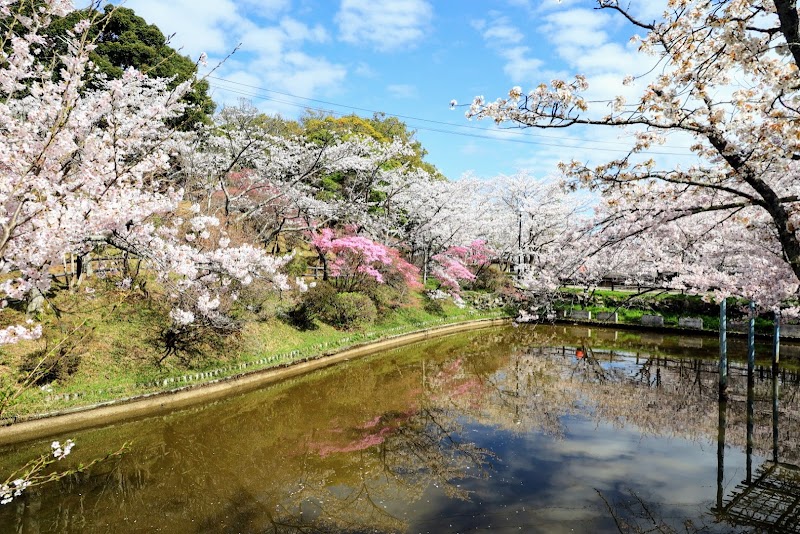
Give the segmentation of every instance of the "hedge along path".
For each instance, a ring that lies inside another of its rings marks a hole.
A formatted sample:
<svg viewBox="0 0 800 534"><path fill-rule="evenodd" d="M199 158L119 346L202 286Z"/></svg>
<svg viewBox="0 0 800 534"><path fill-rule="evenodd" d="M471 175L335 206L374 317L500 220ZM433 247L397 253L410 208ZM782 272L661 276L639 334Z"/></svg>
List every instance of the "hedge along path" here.
<svg viewBox="0 0 800 534"><path fill-rule="evenodd" d="M426 329L349 347L333 354L294 363L281 367L257 370L202 384L191 385L175 390L152 393L63 411L0 427L0 446L49 437L71 432L168 413L202 403L210 402L257 389L265 385L349 360L407 344L463 331L510 324L511 318L494 318L477 320Z"/></svg>

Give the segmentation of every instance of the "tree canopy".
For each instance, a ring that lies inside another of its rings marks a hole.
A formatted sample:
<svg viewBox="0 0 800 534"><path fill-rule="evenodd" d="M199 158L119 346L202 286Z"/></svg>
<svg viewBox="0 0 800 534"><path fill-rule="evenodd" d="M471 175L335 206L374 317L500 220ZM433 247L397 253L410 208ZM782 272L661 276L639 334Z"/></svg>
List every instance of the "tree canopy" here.
<svg viewBox="0 0 800 534"><path fill-rule="evenodd" d="M353 114L337 117L325 113L308 110L299 120L307 138L316 142L326 142L336 135L344 139L355 136L359 136L371 138L381 143L389 143L393 141L399 141L409 145L413 148L413 154L400 159L393 164L407 164L411 167L421 169L439 178L444 178L434 166L424 160L427 151L415 137L416 132L398 118L381 113L375 113L370 119Z"/></svg>
<svg viewBox="0 0 800 534"><path fill-rule="evenodd" d="M169 40L157 26L148 23L131 9L107 4L101 13L94 7L73 11L63 17L56 17L45 32L51 37L55 52L62 54L66 52L66 42L61 38L81 20L97 21L90 26L87 36L97 47L88 55L101 74L111 79L119 79L127 67L134 67L150 77L170 79L169 88L174 88L179 84L193 78L197 72L197 65L188 57L179 53L169 45ZM208 81L198 80L184 98L189 107L177 121L182 129L192 128L197 122L208 123L214 111L214 104L208 93Z"/></svg>

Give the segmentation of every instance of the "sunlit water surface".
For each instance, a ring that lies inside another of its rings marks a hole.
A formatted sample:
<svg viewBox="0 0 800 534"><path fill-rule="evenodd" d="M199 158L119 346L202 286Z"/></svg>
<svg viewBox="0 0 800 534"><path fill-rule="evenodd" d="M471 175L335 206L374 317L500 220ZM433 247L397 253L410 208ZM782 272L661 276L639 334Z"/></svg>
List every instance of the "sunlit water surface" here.
<svg viewBox="0 0 800 534"><path fill-rule="evenodd" d="M647 532L657 527L664 532L799 532L800 478L792 468L799 463L797 373L783 371L774 381L768 367L757 367L751 391L752 453L747 453L747 379L743 364L732 365L729 402L718 404L715 341L597 329L540 326L492 328L446 337L356 360L202 407L70 435L78 443L66 467L105 454L131 441L129 453L71 478L30 492L0 509L0 532L312 532L335 533L388 532ZM0 476L49 448L49 440L0 449ZM761 501L766 483L779 487L780 513L767 511ZM773 391L778 390L778 442L773 441ZM741 344L732 340L732 354L744 354ZM759 347L759 357L769 358L769 347Z"/></svg>

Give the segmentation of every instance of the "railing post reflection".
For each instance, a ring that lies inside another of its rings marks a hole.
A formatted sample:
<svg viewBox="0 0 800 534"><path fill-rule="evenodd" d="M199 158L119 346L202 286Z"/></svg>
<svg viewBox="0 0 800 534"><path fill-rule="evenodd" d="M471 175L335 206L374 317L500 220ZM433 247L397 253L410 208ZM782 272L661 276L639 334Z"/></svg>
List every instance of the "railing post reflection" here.
<svg viewBox="0 0 800 534"><path fill-rule="evenodd" d="M746 439L746 484L752 484L752 459L754 444L754 369L749 360L748 363L747 386L747 400L746 405L747 413L746 430L747 434Z"/></svg>
<svg viewBox="0 0 800 534"><path fill-rule="evenodd" d="M751 300L749 304L748 339L747 382L747 402L746 407L747 411L746 432L746 480L747 484L752 484L752 464L754 421L754 379L755 357L755 302Z"/></svg>
<svg viewBox="0 0 800 534"><path fill-rule="evenodd" d="M777 374L774 374L772 378L772 435L773 461L777 463L778 461L778 444L779 432L778 428L779 416L778 393L779 395L778 384L778 379Z"/></svg>
<svg viewBox="0 0 800 534"><path fill-rule="evenodd" d="M723 509L724 487L723 488L724 472L724 451L725 445L726 423L727 400L721 397L718 404L718 431L717 464L717 512L721 513Z"/></svg>
<svg viewBox="0 0 800 534"><path fill-rule="evenodd" d="M773 432L772 436L773 440L773 461L778 463L778 403L779 389L778 378L780 354L780 311L776 311L774 319L774 333L773 344L772 367L772 428Z"/></svg>
<svg viewBox="0 0 800 534"><path fill-rule="evenodd" d="M722 401L727 398L728 370L727 355L727 308L726 301L724 298L720 303L719 330L719 348L720 352L719 367L719 397Z"/></svg>

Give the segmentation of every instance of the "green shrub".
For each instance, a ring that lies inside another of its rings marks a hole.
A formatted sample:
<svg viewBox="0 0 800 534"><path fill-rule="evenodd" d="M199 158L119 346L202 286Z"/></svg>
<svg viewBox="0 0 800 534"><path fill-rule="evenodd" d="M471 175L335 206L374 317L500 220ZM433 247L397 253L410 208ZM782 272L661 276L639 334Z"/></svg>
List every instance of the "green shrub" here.
<svg viewBox="0 0 800 534"><path fill-rule="evenodd" d="M366 288L363 293L371 299L375 306L379 317L399 308L402 303L406 300L406 293L388 285L382 284L375 284Z"/></svg>
<svg viewBox="0 0 800 534"><path fill-rule="evenodd" d="M503 272L499 266L495 265L490 265L477 271L476 279L470 284L472 289L479 290L484 290L493 292L497 292L509 288L513 288L513 281L510 274Z"/></svg>
<svg viewBox="0 0 800 534"><path fill-rule="evenodd" d="M306 274L308 267L308 263L306 259L298 254L294 256L290 262L285 266L285 271L289 278L293 279L296 277L302 277Z"/></svg>
<svg viewBox="0 0 800 534"><path fill-rule="evenodd" d="M338 328L347 329L371 324L377 318L377 308L370 298L365 294L348 292L338 293L334 287L327 283L322 282L305 294L299 306L306 306L304 311L307 319L310 313L311 320L315 317L326 323Z"/></svg>
<svg viewBox="0 0 800 534"><path fill-rule="evenodd" d="M337 291L330 283L324 282L318 282L316 286L303 294L301 301L301 305L305 305L307 313L326 322L325 318L335 314L335 309L337 297Z"/></svg>
<svg viewBox="0 0 800 534"><path fill-rule="evenodd" d="M423 308L424 310L432 315L441 316L445 316L445 311L443 307L441 299L432 299L426 296L424 301Z"/></svg>
<svg viewBox="0 0 800 534"><path fill-rule="evenodd" d="M337 303L336 305L337 313L333 320L332 325L341 328L350 328L369 325L373 323L377 316L377 310L375 305L369 297L363 294L354 292L352 293L341 293L337 295Z"/></svg>

